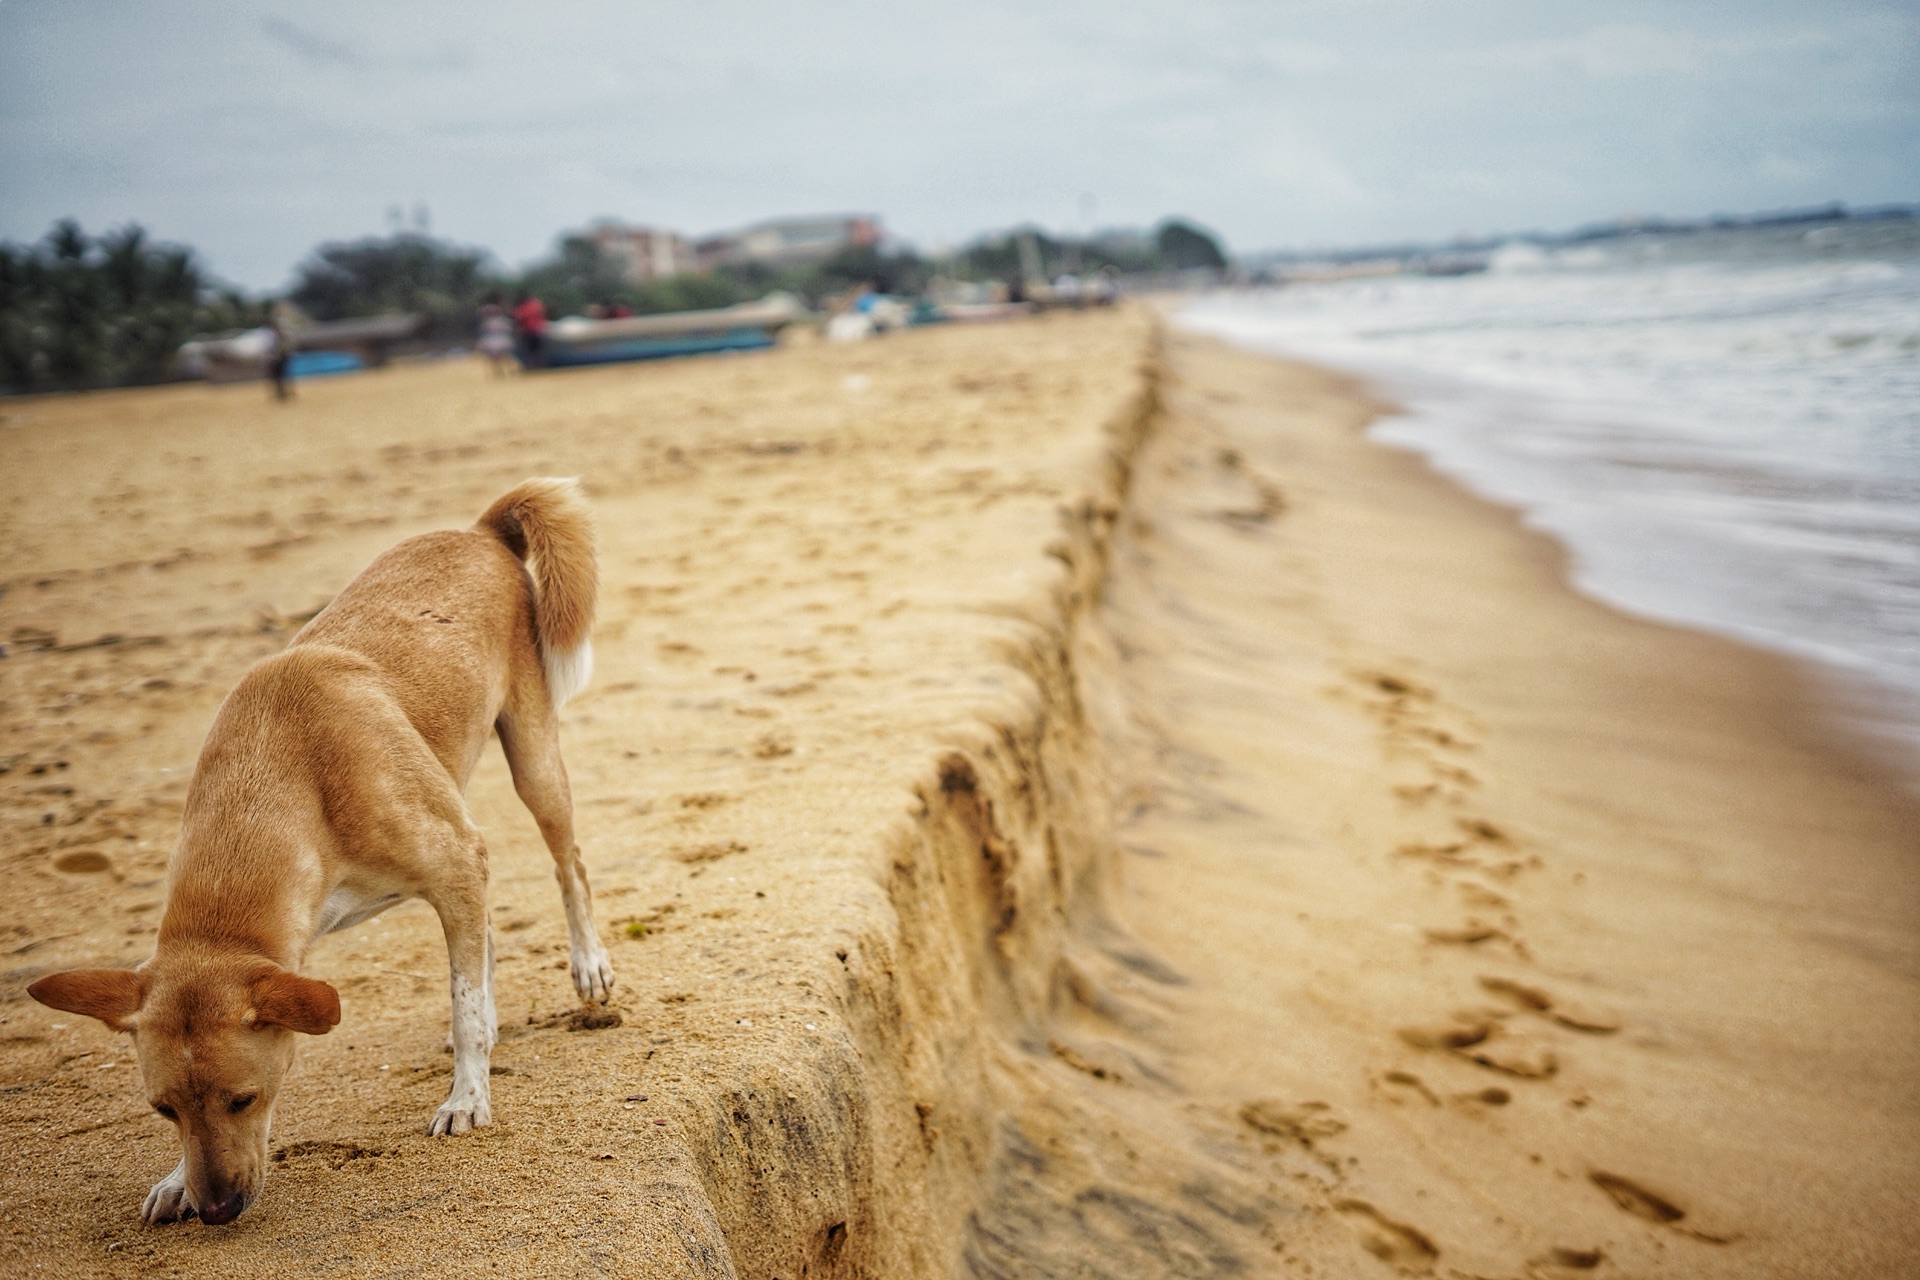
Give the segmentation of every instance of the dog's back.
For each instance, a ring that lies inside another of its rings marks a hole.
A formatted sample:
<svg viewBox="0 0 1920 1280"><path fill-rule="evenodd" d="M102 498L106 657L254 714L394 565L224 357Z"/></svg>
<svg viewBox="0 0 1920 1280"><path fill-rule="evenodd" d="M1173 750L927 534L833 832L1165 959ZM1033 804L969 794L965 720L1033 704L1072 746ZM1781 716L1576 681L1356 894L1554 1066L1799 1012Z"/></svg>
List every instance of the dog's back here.
<svg viewBox="0 0 1920 1280"><path fill-rule="evenodd" d="M373 664L383 686L449 773L462 785L516 681L538 683L542 677L531 584L521 563L497 538L478 530L435 532L405 541L377 558L296 636L289 651L302 647L325 647L347 651Z"/></svg>
<svg viewBox="0 0 1920 1280"><path fill-rule="evenodd" d="M537 697L556 708L586 683L591 671L590 630L597 586L590 517L573 481L532 479L499 499L472 529L431 533L407 540L377 558L297 634L292 645L325 645L357 654L375 665L400 709L460 786L466 780L498 716Z"/></svg>

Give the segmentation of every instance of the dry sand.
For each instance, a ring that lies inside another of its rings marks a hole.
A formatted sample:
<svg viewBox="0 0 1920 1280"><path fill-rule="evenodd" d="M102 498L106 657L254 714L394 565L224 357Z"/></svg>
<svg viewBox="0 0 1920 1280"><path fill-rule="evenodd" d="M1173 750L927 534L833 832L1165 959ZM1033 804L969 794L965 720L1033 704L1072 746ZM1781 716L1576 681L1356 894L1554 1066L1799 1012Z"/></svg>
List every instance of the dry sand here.
<svg viewBox="0 0 1920 1280"><path fill-rule="evenodd" d="M1358 433L1378 408L1340 379L1178 337L1156 358L1148 317L1132 310L712 360L493 381L457 365L306 384L293 406L265 404L258 387L182 388L0 403L1 639L0 1135L8 1146L0 1266L15 1274L697 1276L1896 1275L1920 1269L1920 961L1914 812L1816 718L1811 687L1790 664L1713 639L1625 619L1564 590L1553 546ZM123 1038L27 1001L24 984L58 967L136 962L148 953L187 772L223 691L378 551L408 533L465 522L513 481L579 472L600 508L604 577L596 685L569 707L564 738L599 915L619 969L618 1026L571 1030L563 925L547 856L494 755L470 791L493 858L503 1026L491 1128L455 1141L423 1136L447 1080L444 948L419 903L322 944L311 971L341 987L343 1025L306 1045L277 1121L267 1195L232 1228L139 1226L140 1196L174 1161L172 1133L146 1110Z"/></svg>

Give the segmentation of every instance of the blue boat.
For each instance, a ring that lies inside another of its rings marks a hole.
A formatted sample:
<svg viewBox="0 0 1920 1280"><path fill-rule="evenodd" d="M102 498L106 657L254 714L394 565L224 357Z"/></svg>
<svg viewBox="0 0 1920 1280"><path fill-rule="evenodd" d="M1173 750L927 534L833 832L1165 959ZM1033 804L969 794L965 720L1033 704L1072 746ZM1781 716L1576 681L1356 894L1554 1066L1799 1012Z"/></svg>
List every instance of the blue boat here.
<svg viewBox="0 0 1920 1280"><path fill-rule="evenodd" d="M288 362L287 375L291 378L300 379L349 373L361 371L367 366L360 356L351 352L329 351L307 351L301 350L292 354Z"/></svg>

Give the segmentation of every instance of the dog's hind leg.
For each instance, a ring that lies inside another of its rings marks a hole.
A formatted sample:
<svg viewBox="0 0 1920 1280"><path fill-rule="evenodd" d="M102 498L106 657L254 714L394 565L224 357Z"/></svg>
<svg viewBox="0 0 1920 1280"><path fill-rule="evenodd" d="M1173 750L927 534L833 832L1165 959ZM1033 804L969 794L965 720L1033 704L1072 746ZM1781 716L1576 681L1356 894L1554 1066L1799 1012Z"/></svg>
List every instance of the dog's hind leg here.
<svg viewBox="0 0 1920 1280"><path fill-rule="evenodd" d="M486 903L487 876L485 847L477 832L470 827L458 834L458 844L427 899L441 920L449 957L454 1072L448 1099L439 1107L429 1126L430 1135L458 1135L490 1123L490 1054L496 1039L491 984L491 942Z"/></svg>
<svg viewBox="0 0 1920 1280"><path fill-rule="evenodd" d="M570 965L573 982L583 1000L605 1002L614 981L610 959L596 932L587 874L575 840L572 805L566 771L559 748L557 719L542 690L537 697L522 698L509 715L503 713L496 726L519 796L534 817L554 859L570 935Z"/></svg>

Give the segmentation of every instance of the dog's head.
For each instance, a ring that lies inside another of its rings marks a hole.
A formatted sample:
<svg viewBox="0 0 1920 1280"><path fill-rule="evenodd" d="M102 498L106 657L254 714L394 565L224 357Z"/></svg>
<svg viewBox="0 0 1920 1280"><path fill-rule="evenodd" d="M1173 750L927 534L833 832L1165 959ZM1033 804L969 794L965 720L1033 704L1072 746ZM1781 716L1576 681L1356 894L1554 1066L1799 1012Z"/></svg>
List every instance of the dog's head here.
<svg viewBox="0 0 1920 1280"><path fill-rule="evenodd" d="M164 964L157 960L138 970L109 969L79 970L45 977L28 987L30 996L49 1007L96 1018L117 1030L132 1032L151 1106L177 1126L183 1144L188 1198L203 1223L220 1224L234 1220L256 1199L264 1183L271 1112L293 1057L294 1033L324 1034L340 1021L340 1002L334 988L255 957L203 957L189 963Z"/></svg>

